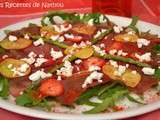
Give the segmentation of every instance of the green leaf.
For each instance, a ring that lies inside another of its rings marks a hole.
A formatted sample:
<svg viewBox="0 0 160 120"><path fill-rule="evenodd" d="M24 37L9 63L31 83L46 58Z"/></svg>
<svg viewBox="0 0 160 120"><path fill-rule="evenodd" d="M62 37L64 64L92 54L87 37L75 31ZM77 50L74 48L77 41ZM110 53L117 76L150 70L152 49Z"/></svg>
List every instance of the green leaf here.
<svg viewBox="0 0 160 120"><path fill-rule="evenodd" d="M108 90L108 92L106 92L107 94L104 99L103 102L96 106L92 109L88 111L83 112L87 114L92 114L102 112L108 108L108 107L112 107L117 99L118 99L128 93L128 90L125 88L121 86L122 87L119 86L117 90L117 87L116 87L112 89Z"/></svg>
<svg viewBox="0 0 160 120"><path fill-rule="evenodd" d="M138 23L139 17L138 16L134 16L133 15L132 20L129 26L127 27L129 28L136 32L137 33L139 33L139 31L137 27L136 28L137 21Z"/></svg>
<svg viewBox="0 0 160 120"><path fill-rule="evenodd" d="M8 79L1 76L0 77L0 97L4 98L8 98L7 97L9 94L9 84Z"/></svg>
<svg viewBox="0 0 160 120"><path fill-rule="evenodd" d="M100 89L100 86L96 86L96 87L90 89L83 93L82 94L76 101L77 104L84 104L84 103L89 101L89 99L97 94L99 89Z"/></svg>
<svg viewBox="0 0 160 120"><path fill-rule="evenodd" d="M155 72L154 76L158 79L160 79L160 69L156 69Z"/></svg>
<svg viewBox="0 0 160 120"><path fill-rule="evenodd" d="M154 46L153 49L155 53L160 53L160 44L158 44Z"/></svg>
<svg viewBox="0 0 160 120"><path fill-rule="evenodd" d="M22 94L22 95L17 97L16 100L16 104L23 106L28 106L33 104L33 100L30 96L26 94Z"/></svg>
<svg viewBox="0 0 160 120"><path fill-rule="evenodd" d="M135 102L136 103L145 105L145 103L141 101L136 99L130 95L128 94L127 96L128 100L132 101L130 102Z"/></svg>

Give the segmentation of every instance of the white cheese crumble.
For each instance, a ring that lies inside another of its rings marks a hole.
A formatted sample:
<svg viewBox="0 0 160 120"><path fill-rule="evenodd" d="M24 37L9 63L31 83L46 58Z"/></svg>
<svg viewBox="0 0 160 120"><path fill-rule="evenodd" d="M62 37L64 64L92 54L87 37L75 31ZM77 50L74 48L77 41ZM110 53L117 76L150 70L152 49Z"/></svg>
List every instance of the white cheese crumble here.
<svg viewBox="0 0 160 120"><path fill-rule="evenodd" d="M76 39L82 39L82 37L81 36L75 36L72 34L64 34L65 38L70 39L74 39L76 37Z"/></svg>
<svg viewBox="0 0 160 120"><path fill-rule="evenodd" d="M17 40L17 37L12 35L9 35L8 40L9 38L9 41L13 42Z"/></svg>
<svg viewBox="0 0 160 120"><path fill-rule="evenodd" d="M26 63L24 64L23 64L18 68L17 69L18 71L22 73L26 72L29 67L30 66Z"/></svg>
<svg viewBox="0 0 160 120"><path fill-rule="evenodd" d="M73 27L72 26L70 23L68 26L66 26L62 24L62 25L57 26L59 25L53 25L55 31L59 33L68 31L69 30Z"/></svg>
<svg viewBox="0 0 160 120"><path fill-rule="evenodd" d="M56 24L62 24L66 22L59 16L55 16L54 15L53 20Z"/></svg>
<svg viewBox="0 0 160 120"><path fill-rule="evenodd" d="M148 52L147 53L140 55L136 53L135 52L135 57L139 59L140 62L146 61L147 62L151 61L151 54L152 53Z"/></svg>
<svg viewBox="0 0 160 120"><path fill-rule="evenodd" d="M59 35L52 35L50 38L51 40L56 41L59 37Z"/></svg>
<svg viewBox="0 0 160 120"><path fill-rule="evenodd" d="M41 66L42 64L48 61L48 60L42 57L41 58L37 58L35 63L34 66L37 67Z"/></svg>
<svg viewBox="0 0 160 120"><path fill-rule="evenodd" d="M106 29L100 29L102 30L98 30L96 34L95 33L94 38L98 38L99 36L105 32L106 32Z"/></svg>
<svg viewBox="0 0 160 120"><path fill-rule="evenodd" d="M137 44L138 48L142 48L142 46L148 46L150 43L150 41L142 38L140 38L137 40Z"/></svg>
<svg viewBox="0 0 160 120"><path fill-rule="evenodd" d="M114 26L113 29L115 33L119 33L124 30L123 29L121 26Z"/></svg>
<svg viewBox="0 0 160 120"><path fill-rule="evenodd" d="M73 67L70 62L66 60L65 62L64 60L64 66L59 69L61 70L57 70L57 75L62 75L67 77L71 76L73 71Z"/></svg>
<svg viewBox="0 0 160 120"><path fill-rule="evenodd" d="M29 80L34 81L35 81L49 77L53 76L52 75L51 73L45 73L43 69L39 70L29 76Z"/></svg>
<svg viewBox="0 0 160 120"><path fill-rule="evenodd" d="M147 75L154 75L155 73L155 69L147 67L144 67L142 70L143 73Z"/></svg>
<svg viewBox="0 0 160 120"><path fill-rule="evenodd" d="M81 59L77 59L76 61L75 59L75 64L79 64L83 61Z"/></svg>
<svg viewBox="0 0 160 120"><path fill-rule="evenodd" d="M8 55L4 55L3 54L2 59L5 59L9 57Z"/></svg>
<svg viewBox="0 0 160 120"><path fill-rule="evenodd" d="M98 66L97 66L91 65L93 66L89 66L89 71L97 71L102 69Z"/></svg>
<svg viewBox="0 0 160 120"><path fill-rule="evenodd" d="M27 34L25 34L24 37L26 39L30 39L29 35Z"/></svg>
<svg viewBox="0 0 160 120"><path fill-rule="evenodd" d="M53 59L55 60L59 58L63 57L63 55L62 51L55 51L52 47L50 53Z"/></svg>
<svg viewBox="0 0 160 120"><path fill-rule="evenodd" d="M33 53L35 52L30 52L28 55L29 58L22 58L21 60L25 61L26 62L31 65L32 64L35 62L35 57L37 57L37 54Z"/></svg>
<svg viewBox="0 0 160 120"><path fill-rule="evenodd" d="M59 76L58 75L57 80L61 81L59 80L62 80L61 76Z"/></svg>
<svg viewBox="0 0 160 120"><path fill-rule="evenodd" d="M113 60L109 60L109 63L116 68L118 67L118 66L117 62Z"/></svg>
<svg viewBox="0 0 160 120"><path fill-rule="evenodd" d="M126 70L126 66L119 65L118 68L118 70L114 71L114 75L121 76Z"/></svg>
<svg viewBox="0 0 160 120"><path fill-rule="evenodd" d="M93 45L92 46L96 52L100 54L101 56L106 55L104 54L106 53L104 49L103 51L100 47Z"/></svg>
<svg viewBox="0 0 160 120"><path fill-rule="evenodd" d="M26 71L28 70L29 66L29 65L25 63L26 64L23 64L19 67L17 68L12 65L14 64L10 64L9 63L8 68L12 70L10 71L12 71L14 76L18 75L19 76L24 76Z"/></svg>
<svg viewBox="0 0 160 120"><path fill-rule="evenodd" d="M122 50L119 50L113 49L109 51L109 54L112 55L125 56L127 56L129 54L127 53Z"/></svg>
<svg viewBox="0 0 160 120"><path fill-rule="evenodd" d="M44 45L44 42L42 38L39 38L39 39L34 42L33 41L34 46Z"/></svg>
<svg viewBox="0 0 160 120"><path fill-rule="evenodd" d="M109 51L110 56L111 55L115 55L117 52L117 50L115 49L113 49Z"/></svg>
<svg viewBox="0 0 160 120"><path fill-rule="evenodd" d="M105 44L103 43L101 43L100 46L101 48L105 48Z"/></svg>
<svg viewBox="0 0 160 120"><path fill-rule="evenodd" d="M88 84L92 84L93 80L96 80L101 83L102 81L103 73L97 72L98 71L93 71L86 79L82 85L82 89L83 88L87 87Z"/></svg>

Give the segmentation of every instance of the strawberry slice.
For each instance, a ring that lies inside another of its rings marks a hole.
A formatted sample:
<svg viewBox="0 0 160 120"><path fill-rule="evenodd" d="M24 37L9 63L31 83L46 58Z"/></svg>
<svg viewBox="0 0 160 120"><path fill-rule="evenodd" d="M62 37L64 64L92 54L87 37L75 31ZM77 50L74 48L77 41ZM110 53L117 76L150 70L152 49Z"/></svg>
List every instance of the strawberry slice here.
<svg viewBox="0 0 160 120"><path fill-rule="evenodd" d="M84 69L88 70L90 66L97 66L101 67L105 64L105 60L102 59L97 57L91 57L89 58L85 60L84 59L83 65Z"/></svg>
<svg viewBox="0 0 160 120"><path fill-rule="evenodd" d="M61 82L56 80L57 79L51 78L47 79L41 81L43 82L41 82L39 90L42 95L45 96L59 96L63 94L64 90L64 88Z"/></svg>

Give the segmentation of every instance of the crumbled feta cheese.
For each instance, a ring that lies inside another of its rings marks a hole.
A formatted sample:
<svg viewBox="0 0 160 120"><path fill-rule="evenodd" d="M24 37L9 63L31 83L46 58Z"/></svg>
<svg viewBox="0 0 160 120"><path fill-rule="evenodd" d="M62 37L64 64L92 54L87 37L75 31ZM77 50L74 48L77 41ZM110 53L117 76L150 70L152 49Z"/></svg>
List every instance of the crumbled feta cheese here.
<svg viewBox="0 0 160 120"><path fill-rule="evenodd" d="M59 80L62 80L61 76L59 76L58 75L57 80L61 81Z"/></svg>
<svg viewBox="0 0 160 120"><path fill-rule="evenodd" d="M82 48L86 46L86 44L83 40L79 45L78 47Z"/></svg>
<svg viewBox="0 0 160 120"><path fill-rule="evenodd" d="M105 44L103 43L101 43L100 46L101 48L105 48Z"/></svg>
<svg viewBox="0 0 160 120"><path fill-rule="evenodd" d="M51 73L45 73L43 69L41 70L39 70L29 76L29 80L34 81L35 81L49 77L53 76L52 75Z"/></svg>
<svg viewBox="0 0 160 120"><path fill-rule="evenodd" d="M5 59L9 57L8 55L4 55L3 54L2 59Z"/></svg>
<svg viewBox="0 0 160 120"><path fill-rule="evenodd" d="M97 71L102 69L98 66L97 66L91 65L93 66L89 66L89 71Z"/></svg>
<svg viewBox="0 0 160 120"><path fill-rule="evenodd" d="M151 61L151 54L152 53L148 52L147 53L140 55L136 53L135 52L135 57L139 59L140 62L146 61L147 62Z"/></svg>
<svg viewBox="0 0 160 120"><path fill-rule="evenodd" d="M7 66L10 70L13 66L13 64L10 64Z"/></svg>
<svg viewBox="0 0 160 120"><path fill-rule="evenodd" d="M155 69L147 67L144 67L142 70L143 73L147 75L154 75L155 71Z"/></svg>
<svg viewBox="0 0 160 120"><path fill-rule="evenodd" d="M101 31L97 31L97 32L94 36L94 38L98 38L101 34Z"/></svg>
<svg viewBox="0 0 160 120"><path fill-rule="evenodd" d="M88 22L88 25L93 26L94 24L94 19L90 19Z"/></svg>
<svg viewBox="0 0 160 120"><path fill-rule="evenodd" d="M121 76L126 70L126 66L119 65L118 68L118 70L114 71L114 75Z"/></svg>
<svg viewBox="0 0 160 120"><path fill-rule="evenodd" d="M24 76L26 71L28 70L29 66L29 65L25 63L26 64L23 64L19 67L17 68L13 66L13 64L8 65L8 68L12 70L10 71L12 71L14 76L18 75L19 76Z"/></svg>
<svg viewBox="0 0 160 120"><path fill-rule="evenodd" d="M117 50L115 49L113 49L109 51L110 56L111 55L115 55L117 52Z"/></svg>
<svg viewBox="0 0 160 120"><path fill-rule="evenodd" d="M138 71L134 70L130 73L137 74L137 72Z"/></svg>
<svg viewBox="0 0 160 120"><path fill-rule="evenodd" d="M59 42L64 42L64 40L65 40L63 36L60 36L58 39Z"/></svg>
<svg viewBox="0 0 160 120"><path fill-rule="evenodd" d="M53 20L56 24L63 24L65 21L59 16L55 16L54 15Z"/></svg>
<svg viewBox="0 0 160 120"><path fill-rule="evenodd" d="M9 38L9 41L13 42L17 40L17 37L12 35L9 35L8 40Z"/></svg>
<svg viewBox="0 0 160 120"><path fill-rule="evenodd" d="M22 64L19 68L17 68L18 71L23 73L26 72L29 67L29 65L25 63L26 64Z"/></svg>
<svg viewBox="0 0 160 120"><path fill-rule="evenodd" d="M21 60L25 61L26 62L31 65L32 64L35 62L35 58L31 57L29 58L22 58Z"/></svg>
<svg viewBox="0 0 160 120"><path fill-rule="evenodd" d="M133 35L135 34L135 31L130 31L126 34Z"/></svg>
<svg viewBox="0 0 160 120"><path fill-rule="evenodd" d="M65 38L70 39L74 39L74 38L78 39L82 39L82 36L75 36L72 34L64 34Z"/></svg>
<svg viewBox="0 0 160 120"><path fill-rule="evenodd" d="M109 63L116 68L118 67L118 66L117 62L113 60L109 60Z"/></svg>
<svg viewBox="0 0 160 120"><path fill-rule="evenodd" d="M59 58L63 57L63 55L62 51L56 51L52 48L50 53L54 60L58 59Z"/></svg>
<svg viewBox="0 0 160 120"><path fill-rule="evenodd" d="M129 54L125 52L122 51L124 50L118 50L117 53L118 56L125 56Z"/></svg>
<svg viewBox="0 0 160 120"><path fill-rule="evenodd" d="M139 38L137 41L138 48L142 48L142 46L148 46L150 43L150 41L142 38Z"/></svg>
<svg viewBox="0 0 160 120"><path fill-rule="evenodd" d="M73 67L70 62L66 60L65 62L64 60L64 66L59 69L61 70L57 70L57 75L63 75L67 77L71 76L73 71Z"/></svg>
<svg viewBox="0 0 160 120"><path fill-rule="evenodd" d="M124 30L123 29L121 26L114 26L113 29L115 33L119 33Z"/></svg>
<svg viewBox="0 0 160 120"><path fill-rule="evenodd" d="M105 56L105 50L101 50L101 48L97 46L93 45L92 46L96 52L103 56L104 54Z"/></svg>
<svg viewBox="0 0 160 120"><path fill-rule="evenodd" d="M59 33L68 31L68 30L72 28L72 25L70 24L67 26L66 26L62 24L63 25L56 26L58 25L53 25L55 31L59 32Z"/></svg>
<svg viewBox="0 0 160 120"><path fill-rule="evenodd" d="M37 57L37 54L32 51L32 53L31 51L28 55L28 57L33 57L33 58Z"/></svg>
<svg viewBox="0 0 160 120"><path fill-rule="evenodd" d="M29 35L27 34L25 34L24 38L26 39L30 39Z"/></svg>
<svg viewBox="0 0 160 120"><path fill-rule="evenodd" d="M52 35L50 38L51 40L56 41L59 37L59 35Z"/></svg>
<svg viewBox="0 0 160 120"><path fill-rule="evenodd" d="M33 43L35 46L44 45L44 42L42 38L40 38L34 42Z"/></svg>
<svg viewBox="0 0 160 120"><path fill-rule="evenodd" d="M41 66L42 64L48 61L47 59L40 57L42 58L37 58L35 63L34 66L37 67Z"/></svg>
<svg viewBox="0 0 160 120"><path fill-rule="evenodd" d="M79 64L83 61L81 59L77 59L76 61L75 59L75 64Z"/></svg>
<svg viewBox="0 0 160 120"><path fill-rule="evenodd" d="M88 84L92 84L93 80L97 80L98 82L102 82L103 73L97 72L98 71L93 71L86 79L83 84L82 87L83 88L87 87Z"/></svg>

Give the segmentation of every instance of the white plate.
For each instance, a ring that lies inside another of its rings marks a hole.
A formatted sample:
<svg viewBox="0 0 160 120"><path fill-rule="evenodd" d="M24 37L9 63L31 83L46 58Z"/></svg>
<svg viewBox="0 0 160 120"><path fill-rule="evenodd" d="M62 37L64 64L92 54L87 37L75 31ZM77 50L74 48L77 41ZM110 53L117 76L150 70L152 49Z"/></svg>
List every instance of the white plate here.
<svg viewBox="0 0 160 120"><path fill-rule="evenodd" d="M131 109L125 111L110 113L103 113L90 115L78 114L71 114L55 113L51 113L39 110L36 110L29 108L18 106L14 104L4 100L0 99L0 107L7 110L17 113L29 116L41 118L48 119L62 119L69 120L73 119L80 120L85 120L110 119L118 119L130 117L140 115L160 108L160 101L158 102L140 107ZM12 25L6 27L0 30L0 39L4 37L5 33L4 35L3 30L9 29L10 30L15 30L28 25L28 23L33 23L40 24L40 18L36 19L29 20ZM160 26L158 26L148 23L140 21L139 20L137 27L142 31L146 31L151 30L152 33L155 33L159 35L160 37ZM122 17L112 16L108 16L110 20L121 26L126 26L130 23L131 19Z"/></svg>

